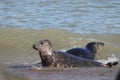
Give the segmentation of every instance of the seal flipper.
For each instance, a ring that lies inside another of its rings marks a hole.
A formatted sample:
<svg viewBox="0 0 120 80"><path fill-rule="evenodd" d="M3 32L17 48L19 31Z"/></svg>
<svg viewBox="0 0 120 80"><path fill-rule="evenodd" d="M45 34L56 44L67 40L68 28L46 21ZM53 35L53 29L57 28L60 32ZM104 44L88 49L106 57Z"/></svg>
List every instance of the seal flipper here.
<svg viewBox="0 0 120 80"><path fill-rule="evenodd" d="M111 67L119 65L118 64L118 62L113 62L115 63L110 62L106 64L107 66L111 68Z"/></svg>
<svg viewBox="0 0 120 80"><path fill-rule="evenodd" d="M112 63L110 62L106 64L110 69L112 67Z"/></svg>
<svg viewBox="0 0 120 80"><path fill-rule="evenodd" d="M118 65L118 62L114 62L112 65L114 66Z"/></svg>
<svg viewBox="0 0 120 80"><path fill-rule="evenodd" d="M107 60L101 59L102 60L97 60L97 61L106 65L111 68L111 67L119 65L118 64L119 58L116 58L114 54L110 57L109 56Z"/></svg>

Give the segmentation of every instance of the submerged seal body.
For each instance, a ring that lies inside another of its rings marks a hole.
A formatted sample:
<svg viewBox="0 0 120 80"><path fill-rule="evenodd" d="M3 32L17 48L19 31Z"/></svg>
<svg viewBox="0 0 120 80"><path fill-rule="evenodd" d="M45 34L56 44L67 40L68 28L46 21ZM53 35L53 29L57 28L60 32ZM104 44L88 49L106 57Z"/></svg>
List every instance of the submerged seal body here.
<svg viewBox="0 0 120 80"><path fill-rule="evenodd" d="M80 47L76 48L72 48L67 50L66 53L67 53L71 54L75 56L84 58L94 60L95 58L96 53L98 52L103 48L104 44L105 43L99 42L92 42L88 43L84 48L78 48Z"/></svg>
<svg viewBox="0 0 120 80"><path fill-rule="evenodd" d="M44 66L42 67L47 66L45 67L50 66L63 68L70 67L82 67L87 66L85 67L96 66L105 66L103 67L108 66L107 64L103 64L99 62L93 60L83 59L85 58L80 58L64 52L53 50L52 47L51 42L48 40L42 40L38 42L33 45L33 48L39 51L39 54L41 58L42 66Z"/></svg>

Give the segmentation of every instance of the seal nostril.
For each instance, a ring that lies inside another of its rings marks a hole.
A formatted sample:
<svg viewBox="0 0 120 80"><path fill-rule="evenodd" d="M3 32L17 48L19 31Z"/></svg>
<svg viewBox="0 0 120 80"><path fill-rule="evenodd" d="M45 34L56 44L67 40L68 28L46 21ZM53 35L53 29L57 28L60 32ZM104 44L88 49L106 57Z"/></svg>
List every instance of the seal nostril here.
<svg viewBox="0 0 120 80"><path fill-rule="evenodd" d="M31 46L34 47L32 48L36 50L38 49L34 46L36 45Z"/></svg>

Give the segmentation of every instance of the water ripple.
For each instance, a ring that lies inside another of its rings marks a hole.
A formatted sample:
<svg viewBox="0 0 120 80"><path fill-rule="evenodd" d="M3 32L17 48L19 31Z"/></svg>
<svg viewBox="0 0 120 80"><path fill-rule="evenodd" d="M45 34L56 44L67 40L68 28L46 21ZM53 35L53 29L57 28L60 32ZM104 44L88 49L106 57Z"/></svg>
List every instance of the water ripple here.
<svg viewBox="0 0 120 80"><path fill-rule="evenodd" d="M72 32L83 33L120 33L120 11L119 12L120 6L120 1L116 0L73 0L59 0L61 1L55 0L34 0L36 1L30 0L20 0L22 1L16 0L1 0L0 3L0 27L9 27L28 28L40 29L47 28L60 28L68 30Z"/></svg>

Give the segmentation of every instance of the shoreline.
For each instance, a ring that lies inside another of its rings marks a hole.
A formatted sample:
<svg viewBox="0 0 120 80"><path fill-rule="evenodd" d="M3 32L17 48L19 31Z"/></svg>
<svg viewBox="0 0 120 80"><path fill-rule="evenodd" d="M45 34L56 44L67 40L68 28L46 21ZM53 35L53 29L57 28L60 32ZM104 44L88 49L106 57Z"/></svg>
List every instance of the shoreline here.
<svg viewBox="0 0 120 80"><path fill-rule="evenodd" d="M29 80L29 79L32 80L49 80L47 79L52 80L115 80L118 72L120 68L118 67L111 68L97 67L82 67L80 68L76 67L78 68L73 68L57 69L43 69L34 71L26 69L10 69L10 72L18 76L23 76Z"/></svg>

